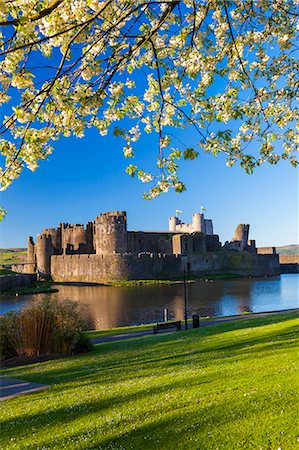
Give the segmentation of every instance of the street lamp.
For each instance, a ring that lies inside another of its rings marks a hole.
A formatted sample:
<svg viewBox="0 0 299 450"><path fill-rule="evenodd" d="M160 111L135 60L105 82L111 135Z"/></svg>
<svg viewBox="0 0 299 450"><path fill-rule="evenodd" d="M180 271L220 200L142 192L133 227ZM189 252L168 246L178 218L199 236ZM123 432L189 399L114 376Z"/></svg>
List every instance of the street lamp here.
<svg viewBox="0 0 299 450"><path fill-rule="evenodd" d="M184 265L184 270L183 274L184 274L183 280L184 284L184 311L185 327L186 331L188 328L188 324L187 307L187 294L186 277L186 268Z"/></svg>

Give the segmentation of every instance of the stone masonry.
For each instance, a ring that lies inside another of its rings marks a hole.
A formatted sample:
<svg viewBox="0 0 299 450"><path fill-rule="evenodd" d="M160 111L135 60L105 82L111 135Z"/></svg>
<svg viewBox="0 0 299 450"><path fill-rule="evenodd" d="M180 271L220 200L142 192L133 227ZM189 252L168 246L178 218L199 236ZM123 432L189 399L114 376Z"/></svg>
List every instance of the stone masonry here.
<svg viewBox="0 0 299 450"><path fill-rule="evenodd" d="M278 255L272 254L262 255L257 253L255 241L249 240L249 224L239 224L231 241L222 246L218 235L213 234L213 221L205 219L204 214L194 213L190 224L184 224L176 217L169 218L169 231L154 232L140 231L127 231L127 216L125 210L102 213L86 225L62 223L56 228L46 228L38 235L35 244L32 237L28 238L28 267L31 273L37 273L41 276L50 277L55 281L76 282L104 282L116 280L170 278L181 277L185 269L190 274L198 275L202 273L237 273L247 275L274 275L279 273Z"/></svg>

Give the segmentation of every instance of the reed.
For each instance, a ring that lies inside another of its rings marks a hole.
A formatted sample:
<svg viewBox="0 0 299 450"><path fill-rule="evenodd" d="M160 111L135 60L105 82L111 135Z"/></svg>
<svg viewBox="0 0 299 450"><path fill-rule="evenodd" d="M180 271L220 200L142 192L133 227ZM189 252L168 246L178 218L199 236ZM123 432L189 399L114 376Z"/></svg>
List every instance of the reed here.
<svg viewBox="0 0 299 450"><path fill-rule="evenodd" d="M59 353L62 354L71 354L76 352L76 343L80 341L82 332L88 326L84 318L84 313L80 305L76 302L67 300L61 301L44 299L42 300L34 301L31 305L18 312L14 312L2 318L1 319L1 359L4 359L12 355L17 356L37 356L43 354Z"/></svg>

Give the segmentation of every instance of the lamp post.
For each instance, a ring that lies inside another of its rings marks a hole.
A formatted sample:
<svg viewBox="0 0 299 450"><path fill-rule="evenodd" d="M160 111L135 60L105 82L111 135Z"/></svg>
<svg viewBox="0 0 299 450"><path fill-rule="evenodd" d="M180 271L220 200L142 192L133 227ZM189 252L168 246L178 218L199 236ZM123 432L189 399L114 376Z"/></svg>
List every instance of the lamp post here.
<svg viewBox="0 0 299 450"><path fill-rule="evenodd" d="M187 294L186 277L186 268L184 265L184 273L183 271L184 277L183 279L184 283L184 310L185 328L187 331L188 327L188 323L187 308Z"/></svg>

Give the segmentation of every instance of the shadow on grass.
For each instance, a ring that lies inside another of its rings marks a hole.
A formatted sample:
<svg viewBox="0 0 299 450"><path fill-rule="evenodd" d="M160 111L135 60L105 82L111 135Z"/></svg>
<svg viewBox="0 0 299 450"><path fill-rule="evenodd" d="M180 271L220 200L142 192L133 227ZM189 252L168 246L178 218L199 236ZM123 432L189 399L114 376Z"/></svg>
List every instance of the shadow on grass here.
<svg viewBox="0 0 299 450"><path fill-rule="evenodd" d="M148 366L156 364L160 370L164 370L168 367L194 362L194 358L200 359L201 368L209 364L209 358L212 352L219 353L213 356L214 360L226 358L234 358L237 353L239 358L245 358L247 354L276 350L286 347L294 346L293 339L295 338L296 328L280 330L278 336L276 331L266 330L262 336L235 336L231 338L225 333L244 329L253 328L285 322L298 316L298 314L285 314L281 316L275 316L218 324L185 332L169 333L156 336L146 336L125 341L99 344L96 349L90 353L60 360L16 369L12 368L2 371L2 375L23 378L27 381L41 382L46 384L61 383L87 378L94 372L99 372L99 377L112 371L116 373L123 372L128 368L140 367L144 370L134 375L130 374L131 378L143 376L143 372L148 370ZM223 333L223 340L215 345L204 338L215 336ZM184 345L184 351L180 353L181 345ZM84 359L84 365L80 364Z"/></svg>
<svg viewBox="0 0 299 450"><path fill-rule="evenodd" d="M157 436L157 448L178 448L175 441L184 437L187 446L179 448L217 448L210 442L209 447L202 443L200 447L191 439L212 429L234 423L239 418L249 418L256 413L256 404L246 399L240 400L240 393L236 407L235 391L231 390L224 395L225 401L220 396L218 380L229 376L231 361L240 359L253 360L262 353L284 350L294 345L295 329L294 324L277 331L267 327L261 335L229 336L227 332L260 326L282 323L295 317L285 314L279 321L277 316L246 321L247 325L243 322L230 322L188 332L148 337L125 342L103 344L94 352L80 356L20 369L15 372L28 379L57 384L42 393L33 394L29 397L10 400L2 406L10 417L2 420L1 433L3 443L14 437L18 442L31 437L33 427L38 431L36 438L38 446L25 448L36 448L40 446L62 448L69 438L79 445L70 448L122 448L127 442L127 448L155 448L151 436ZM203 394L208 397L210 383L214 386L214 401L210 404L201 405L197 397ZM274 403L279 409L282 399L259 394L259 402L264 405ZM215 344L209 338L222 333L223 340ZM91 434L88 444L81 442L89 429ZM257 443L251 444L249 431L248 443L242 448L258 447ZM155 373L160 376L159 385L153 386ZM136 385L139 378L144 378L144 384ZM179 395L186 392L191 393L189 397ZM119 383L118 390L114 389L114 384ZM33 403L31 412L28 400ZM218 393L220 402L215 403ZM6 375L14 372L7 369ZM240 389L240 380L235 389ZM136 422L136 431L131 425ZM61 407L61 402L69 402ZM67 436L62 436L64 428ZM257 325L256 320L263 322ZM33 410L41 407L41 411ZM139 404L139 410L134 408ZM18 416L18 406L21 412ZM222 358L227 358L227 363Z"/></svg>
<svg viewBox="0 0 299 450"><path fill-rule="evenodd" d="M25 447L29 448L51 448L55 443L55 448L63 448L68 442L69 448L92 449L110 448L117 449L129 448L136 449L149 449L160 448L164 450L178 448L193 448L208 449L217 448L218 439L213 447L213 434L223 427L239 424L241 419L247 422L257 414L257 406L248 399L242 400L236 398L233 392L226 396L225 401L214 401L207 405L203 405L193 397L187 401L174 399L163 402L163 395L174 390L191 389L193 383L182 381L162 386L140 390L134 394L114 396L104 401L95 400L67 408L56 408L52 410L34 414L26 413L20 418L4 421L1 428L2 445L9 441L11 436L15 436L15 443L31 437L33 428L38 430L36 441L37 447ZM280 397L269 399L268 395L259 395L259 401L262 406L268 404L269 411L272 408L281 409L281 401ZM259 448L252 438L253 430L249 425L246 438L242 433L242 448ZM133 402L148 399L147 405L138 412L132 406ZM271 440L271 429L268 435L261 435L259 444L265 445L267 439ZM48 428L49 424L55 433L55 427L59 427L59 434L53 435ZM205 436L206 442L201 439L200 444L195 445L195 439L201 436ZM86 444L79 440L84 440L87 434L90 439ZM112 416L104 417L109 411L113 410ZM82 425L86 426L86 431L82 431ZM201 382L194 383L200 388ZM279 448L270 446L266 448ZM91 416L91 422L87 420ZM74 443L72 448L70 442ZM279 429L277 433L279 438Z"/></svg>

